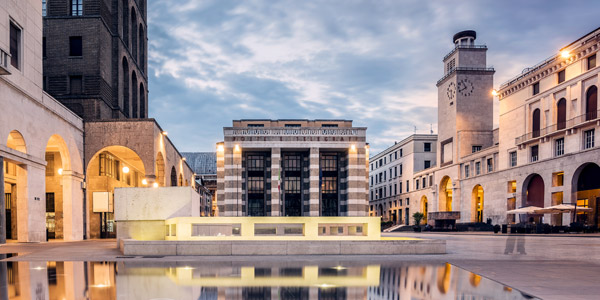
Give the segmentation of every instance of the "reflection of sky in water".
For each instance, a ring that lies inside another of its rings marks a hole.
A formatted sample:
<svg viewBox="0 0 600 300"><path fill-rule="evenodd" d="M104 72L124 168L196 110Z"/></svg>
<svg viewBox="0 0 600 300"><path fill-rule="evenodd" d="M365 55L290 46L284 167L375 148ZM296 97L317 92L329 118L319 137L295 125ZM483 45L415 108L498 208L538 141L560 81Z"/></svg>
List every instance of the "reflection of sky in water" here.
<svg viewBox="0 0 600 300"><path fill-rule="evenodd" d="M382 264L371 262L340 261L324 262L275 262L249 263L227 262L139 262L3 262L0 271L0 299L34 299L247 299L531 299L531 297L504 285L448 264L433 264L425 265L395 262Z"/></svg>

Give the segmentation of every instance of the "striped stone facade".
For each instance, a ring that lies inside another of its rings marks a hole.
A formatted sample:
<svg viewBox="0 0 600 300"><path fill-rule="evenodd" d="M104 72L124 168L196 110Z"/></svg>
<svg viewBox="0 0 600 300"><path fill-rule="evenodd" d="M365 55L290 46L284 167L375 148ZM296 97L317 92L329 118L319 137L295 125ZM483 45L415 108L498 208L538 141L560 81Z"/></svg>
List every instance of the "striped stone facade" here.
<svg viewBox="0 0 600 300"><path fill-rule="evenodd" d="M224 141L217 144L217 203L219 216L366 216L368 212L368 145L366 141L366 127L352 127L352 121L342 120L235 120L232 127L224 127Z"/></svg>

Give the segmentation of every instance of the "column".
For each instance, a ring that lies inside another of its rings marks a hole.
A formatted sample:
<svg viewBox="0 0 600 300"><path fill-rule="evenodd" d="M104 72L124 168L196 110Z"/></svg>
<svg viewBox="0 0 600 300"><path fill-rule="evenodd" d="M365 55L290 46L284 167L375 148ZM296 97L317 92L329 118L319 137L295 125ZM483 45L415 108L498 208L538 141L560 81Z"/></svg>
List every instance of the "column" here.
<svg viewBox="0 0 600 300"><path fill-rule="evenodd" d="M81 212L83 211L83 192L81 188L81 184L83 180L83 176L70 170L63 171L62 179L63 193L63 237L65 241L79 240L83 240L83 230L82 226L83 222L83 216Z"/></svg>
<svg viewBox="0 0 600 300"><path fill-rule="evenodd" d="M320 158L320 153L319 148L310 148L310 158L309 156L310 164L309 170L310 174L310 197L309 202L310 206L310 210L307 215L312 216L319 216L320 214Z"/></svg>
<svg viewBox="0 0 600 300"><path fill-rule="evenodd" d="M22 165L18 168L17 175L18 180L17 189L17 199L18 205L17 209L18 237L19 242L46 242L46 214L45 191L45 167L41 167L30 165Z"/></svg>
<svg viewBox="0 0 600 300"><path fill-rule="evenodd" d="M367 216L366 210L368 205L368 201L366 195L367 190L365 177L366 172L365 161L365 155L366 149L363 147L353 146L348 151L348 194L348 216Z"/></svg>
<svg viewBox="0 0 600 300"><path fill-rule="evenodd" d="M85 297L85 293L86 286L84 278L84 265L88 262L64 262L64 270L65 294L65 298L70 300L73 299L81 299Z"/></svg>
<svg viewBox="0 0 600 300"><path fill-rule="evenodd" d="M2 170L0 170L0 244L5 244L6 242L6 219L5 212L6 214L5 206L5 202L4 179L4 159L1 155L0 158L0 165L2 168Z"/></svg>
<svg viewBox="0 0 600 300"><path fill-rule="evenodd" d="M224 192L225 190L223 210L220 209L220 216L243 216L242 209L243 202L241 197L242 193L241 172L241 155L242 151L240 147L234 146L230 148L225 147L224 164Z"/></svg>
<svg viewBox="0 0 600 300"><path fill-rule="evenodd" d="M271 151L271 216L280 216L282 202L281 201L280 187L279 187L282 182L280 182L281 160L281 148L272 148Z"/></svg>

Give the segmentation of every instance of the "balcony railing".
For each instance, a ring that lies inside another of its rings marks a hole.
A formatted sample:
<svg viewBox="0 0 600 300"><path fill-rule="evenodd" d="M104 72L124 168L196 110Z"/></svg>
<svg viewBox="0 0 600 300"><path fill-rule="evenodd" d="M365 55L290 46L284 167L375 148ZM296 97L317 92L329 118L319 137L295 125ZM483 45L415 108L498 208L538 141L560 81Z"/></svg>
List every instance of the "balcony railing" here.
<svg viewBox="0 0 600 300"><path fill-rule="evenodd" d="M9 70L10 58L11 57L8 53L1 49L0 50L0 75L9 75L11 74Z"/></svg>
<svg viewBox="0 0 600 300"><path fill-rule="evenodd" d="M462 48L481 49L487 49L487 46L485 45L456 45L454 49L450 51L447 55L444 56L443 60L445 60L450 56L458 49Z"/></svg>
<svg viewBox="0 0 600 300"><path fill-rule="evenodd" d="M552 56L533 66L524 69L521 74L505 82L500 85L500 89L503 89L508 86L516 82L534 72L551 63L555 61L557 56L555 55Z"/></svg>
<svg viewBox="0 0 600 300"><path fill-rule="evenodd" d="M476 71L489 72L493 72L495 71L493 67L457 67L449 70L447 74L444 75L441 79L437 81L437 85L438 85L455 72L458 71Z"/></svg>
<svg viewBox="0 0 600 300"><path fill-rule="evenodd" d="M599 111L593 111L575 117L564 122L560 122L541 129L536 131L533 131L518 137L515 140L516 145L522 144L532 139L543 137L558 131L578 126L584 124L588 122L598 120Z"/></svg>

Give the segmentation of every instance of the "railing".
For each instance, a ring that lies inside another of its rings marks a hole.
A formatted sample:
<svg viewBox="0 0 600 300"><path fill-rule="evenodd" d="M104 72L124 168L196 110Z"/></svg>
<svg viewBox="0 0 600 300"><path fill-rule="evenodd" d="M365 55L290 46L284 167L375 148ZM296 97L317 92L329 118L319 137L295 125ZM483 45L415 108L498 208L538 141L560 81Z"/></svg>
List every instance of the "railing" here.
<svg viewBox="0 0 600 300"><path fill-rule="evenodd" d="M443 76L440 80L437 81L437 85L438 85L448 77L457 71L476 71L493 72L495 71L493 67L457 67L450 70L449 70L447 74Z"/></svg>
<svg viewBox="0 0 600 300"><path fill-rule="evenodd" d="M457 49L462 48L481 49L487 49L487 46L485 45L456 45L454 49L450 51L447 55L444 56L443 60L445 60L454 53Z"/></svg>
<svg viewBox="0 0 600 300"><path fill-rule="evenodd" d="M533 131L518 137L515 140L516 145L524 143L532 139L542 137L555 132L569 128L591 121L597 120L600 111L593 111L575 117L564 122L560 122L541 129L536 131Z"/></svg>
<svg viewBox="0 0 600 300"><path fill-rule="evenodd" d="M6 52L4 50L0 49L0 75L9 75L11 74L9 70L10 59L10 55Z"/></svg>
<svg viewBox="0 0 600 300"><path fill-rule="evenodd" d="M500 85L500 89L502 89L516 82L530 74L551 63L555 61L557 56L555 55L552 56L537 64L532 67L525 68L520 75L517 76L505 82Z"/></svg>

